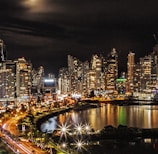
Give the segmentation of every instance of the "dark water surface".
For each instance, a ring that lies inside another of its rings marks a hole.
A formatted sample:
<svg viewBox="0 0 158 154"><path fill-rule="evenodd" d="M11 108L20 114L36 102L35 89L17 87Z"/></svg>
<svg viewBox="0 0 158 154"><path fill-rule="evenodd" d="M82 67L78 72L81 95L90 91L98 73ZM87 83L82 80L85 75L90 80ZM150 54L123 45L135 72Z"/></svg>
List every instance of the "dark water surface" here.
<svg viewBox="0 0 158 154"><path fill-rule="evenodd" d="M93 129L94 128L95 130L99 130L104 128L104 126L111 125L115 127L116 127L121 124L122 125L126 125L129 127L148 128L158 128L158 106L145 105L141 105L123 106L119 106L108 104L101 104L103 105L99 108L95 108L81 111L76 112L74 111L60 115L59 115L58 119L60 123L68 122L69 124L78 123L89 123Z"/></svg>
<svg viewBox="0 0 158 154"><path fill-rule="evenodd" d="M94 108L86 110L78 111L71 111L67 113L61 114L57 117L53 117L48 120L50 122L43 123L42 126L42 130L54 130L58 124L66 123L72 125L79 123L83 124L87 123L95 130L100 130L104 128L104 126L111 125L116 128L119 125L125 125L129 127L146 128L158 128L158 106L154 105L138 105L122 106L107 104L102 104L102 106L98 108Z"/></svg>
<svg viewBox="0 0 158 154"><path fill-rule="evenodd" d="M44 123L42 125L42 129L52 130L56 129L57 125L67 123L67 125L71 125L84 124L88 123L93 130L101 130L105 127L103 126L111 125L114 127L118 127L118 125L125 125L129 127L146 128L158 128L158 106L154 105L141 105L121 106L109 104L102 104L102 106L98 108L94 108L86 110L78 111L71 111L67 113L62 114L57 117L53 117L48 120ZM158 154L158 139L153 139L155 140L149 139L150 142L145 142L145 140L140 141L135 143L131 142L117 141L103 141L99 145L91 146L93 147L88 147L87 151L78 152L80 153L95 154L99 152L101 154L135 154L139 153L144 154Z"/></svg>

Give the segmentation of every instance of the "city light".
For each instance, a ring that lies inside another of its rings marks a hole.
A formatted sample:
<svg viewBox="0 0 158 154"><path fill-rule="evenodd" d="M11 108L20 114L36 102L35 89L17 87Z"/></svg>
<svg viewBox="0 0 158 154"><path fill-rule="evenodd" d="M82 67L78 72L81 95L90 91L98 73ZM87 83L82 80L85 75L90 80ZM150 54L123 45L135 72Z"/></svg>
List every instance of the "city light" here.
<svg viewBox="0 0 158 154"><path fill-rule="evenodd" d="M75 143L75 148L76 146L77 150L80 150L84 148L84 142L81 140L77 140Z"/></svg>
<svg viewBox="0 0 158 154"><path fill-rule="evenodd" d="M66 143L62 143L62 148L66 148L67 144Z"/></svg>
<svg viewBox="0 0 158 154"><path fill-rule="evenodd" d="M70 131L69 127L70 129L70 125L67 125L66 123L64 124L58 125L59 129L57 129L61 132L61 136L60 137L62 138L64 134L65 139L66 137L67 139L67 134L69 134L69 129Z"/></svg>
<svg viewBox="0 0 158 154"><path fill-rule="evenodd" d="M83 133L82 132L83 126L80 124L76 124L75 127L76 132L79 134Z"/></svg>
<svg viewBox="0 0 158 154"><path fill-rule="evenodd" d="M85 131L88 132L90 131L90 126L91 125L87 124L85 126Z"/></svg>
<svg viewBox="0 0 158 154"><path fill-rule="evenodd" d="M54 79L44 79L45 84L46 83L50 83L54 82Z"/></svg>

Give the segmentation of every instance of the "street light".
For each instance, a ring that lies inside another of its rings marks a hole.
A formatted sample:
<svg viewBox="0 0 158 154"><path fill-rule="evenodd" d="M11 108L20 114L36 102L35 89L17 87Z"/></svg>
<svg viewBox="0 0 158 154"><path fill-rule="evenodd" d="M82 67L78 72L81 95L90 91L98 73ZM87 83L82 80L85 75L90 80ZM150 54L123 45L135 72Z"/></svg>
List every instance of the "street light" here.
<svg viewBox="0 0 158 154"><path fill-rule="evenodd" d="M83 127L81 124L77 124L75 127L75 131L76 130L78 134L81 134Z"/></svg>
<svg viewBox="0 0 158 154"><path fill-rule="evenodd" d="M75 144L77 149L78 150L82 150L80 149L84 148L84 142L81 140L77 140Z"/></svg>
<svg viewBox="0 0 158 154"><path fill-rule="evenodd" d="M66 124L59 125L59 130L61 133L61 138L64 134L65 138L69 132L70 128L69 130L70 125L68 125L65 123Z"/></svg>
<svg viewBox="0 0 158 154"><path fill-rule="evenodd" d="M65 148L66 148L67 144L66 143L62 143L62 147Z"/></svg>
<svg viewBox="0 0 158 154"><path fill-rule="evenodd" d="M88 124L86 124L84 128L85 128L86 133L88 133L90 130L90 125Z"/></svg>

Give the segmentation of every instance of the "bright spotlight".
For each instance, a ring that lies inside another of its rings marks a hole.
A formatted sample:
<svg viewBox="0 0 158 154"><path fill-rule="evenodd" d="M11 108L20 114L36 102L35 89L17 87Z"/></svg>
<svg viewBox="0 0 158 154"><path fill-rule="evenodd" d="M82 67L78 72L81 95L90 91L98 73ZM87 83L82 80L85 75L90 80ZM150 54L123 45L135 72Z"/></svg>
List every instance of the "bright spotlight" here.
<svg viewBox="0 0 158 154"><path fill-rule="evenodd" d="M66 127L62 127L61 129L62 133L65 133L66 131Z"/></svg>
<svg viewBox="0 0 158 154"><path fill-rule="evenodd" d="M77 140L75 143L77 149L80 150L83 148L84 148L84 142L80 140Z"/></svg>
<svg viewBox="0 0 158 154"><path fill-rule="evenodd" d="M68 125L65 123L66 124L59 125L59 129L58 129L61 133L61 138L64 134L65 138L69 132L70 128L69 130L70 125Z"/></svg>
<svg viewBox="0 0 158 154"><path fill-rule="evenodd" d="M77 133L81 133L83 128L84 127L80 124L77 124L75 127L75 131L76 129Z"/></svg>
<svg viewBox="0 0 158 154"><path fill-rule="evenodd" d="M85 127L84 127L86 132L90 131L90 125L88 124L86 124Z"/></svg>
<svg viewBox="0 0 158 154"><path fill-rule="evenodd" d="M65 148L66 148L67 144L66 146L66 143L62 143L62 147Z"/></svg>

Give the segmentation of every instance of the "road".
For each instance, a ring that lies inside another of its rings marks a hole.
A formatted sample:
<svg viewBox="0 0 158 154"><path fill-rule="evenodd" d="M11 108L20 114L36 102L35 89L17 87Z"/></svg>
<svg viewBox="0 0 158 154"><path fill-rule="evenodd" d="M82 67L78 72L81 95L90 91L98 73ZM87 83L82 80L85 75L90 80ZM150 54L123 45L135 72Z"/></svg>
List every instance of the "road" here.
<svg viewBox="0 0 158 154"><path fill-rule="evenodd" d="M7 133L8 131L11 135L16 136L17 136L18 138L19 134L17 127L18 120L25 117L26 115L26 113L21 114L10 117L7 121L5 121L2 127L2 140L7 143L10 148L16 153L23 154L48 154L48 153L39 148L32 143L26 140L24 140L16 141L16 139L12 137L9 137L11 136Z"/></svg>

